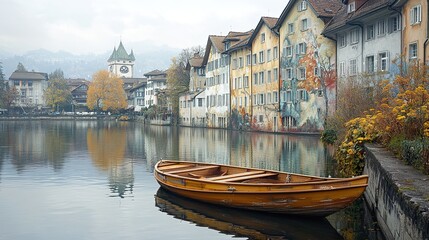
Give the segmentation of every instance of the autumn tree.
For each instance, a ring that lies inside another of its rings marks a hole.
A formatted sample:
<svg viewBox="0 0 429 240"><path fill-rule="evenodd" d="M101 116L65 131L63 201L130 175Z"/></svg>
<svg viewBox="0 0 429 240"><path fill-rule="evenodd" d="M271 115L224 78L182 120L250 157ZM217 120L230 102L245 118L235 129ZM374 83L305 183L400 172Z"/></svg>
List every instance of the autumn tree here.
<svg viewBox="0 0 429 240"><path fill-rule="evenodd" d="M186 65L191 58L196 54L201 56L204 54L204 50L201 46L197 46L189 49L185 49L176 57L171 59L171 64L167 72L167 85L166 94L168 97L172 107L172 111L174 116L179 116L179 95L189 90L190 73L186 69Z"/></svg>
<svg viewBox="0 0 429 240"><path fill-rule="evenodd" d="M49 75L48 88L44 91L44 95L43 96L47 105L54 109L58 111L59 106L64 105L65 105L70 102L71 102L72 98L71 92L64 78L64 75L61 69L57 69Z"/></svg>
<svg viewBox="0 0 429 240"><path fill-rule="evenodd" d="M125 109L127 106L126 94L123 88L123 83L122 79L115 75L111 75L107 70L100 70L94 74L87 93L87 105L89 109L98 111L101 109L104 111L117 111L121 109Z"/></svg>

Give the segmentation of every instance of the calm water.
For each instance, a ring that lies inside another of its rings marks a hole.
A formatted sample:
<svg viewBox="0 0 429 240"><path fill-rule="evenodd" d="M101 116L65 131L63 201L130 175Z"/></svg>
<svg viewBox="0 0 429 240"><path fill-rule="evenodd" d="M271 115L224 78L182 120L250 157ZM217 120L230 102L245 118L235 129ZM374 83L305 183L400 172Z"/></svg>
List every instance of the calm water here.
<svg viewBox="0 0 429 240"><path fill-rule="evenodd" d="M216 239L325 239L360 238L365 237L360 226L362 222L359 207L355 205L326 219L306 219L226 209L187 200L159 190L159 186L153 178L153 167L158 159L174 159L221 163L286 171L322 176L335 176L335 167L327 151L317 137L293 136L234 132L218 130L145 126L138 123L82 121L20 121L16 122L0 122L0 239Z"/></svg>

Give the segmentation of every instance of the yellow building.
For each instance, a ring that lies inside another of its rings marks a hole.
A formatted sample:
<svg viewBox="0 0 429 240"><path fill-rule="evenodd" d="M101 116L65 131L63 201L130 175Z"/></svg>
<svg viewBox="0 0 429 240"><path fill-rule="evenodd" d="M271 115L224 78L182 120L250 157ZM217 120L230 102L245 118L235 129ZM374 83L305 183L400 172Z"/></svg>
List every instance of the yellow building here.
<svg viewBox="0 0 429 240"><path fill-rule="evenodd" d="M250 31L241 33L239 32L230 32L226 38L230 40L230 45L228 45L225 52L229 54L230 60L230 78L231 114L231 129L244 129L250 126L251 106L251 58L250 60L251 52L251 46L249 40L254 30Z"/></svg>
<svg viewBox="0 0 429 240"><path fill-rule="evenodd" d="M279 89L280 85L279 76L279 35L274 29L278 19L269 17L262 17L259 22L249 41L251 42L251 54L245 58L252 60L251 69L252 76L251 81L252 109L252 117L250 125L253 130L268 131L278 131L279 113Z"/></svg>
<svg viewBox="0 0 429 240"><path fill-rule="evenodd" d="M417 60L421 62L423 61L427 64L429 64L429 30L428 19L429 5L427 0L401 0L395 5L398 7L402 7L402 24L403 28L402 43L402 53L407 61L415 61Z"/></svg>

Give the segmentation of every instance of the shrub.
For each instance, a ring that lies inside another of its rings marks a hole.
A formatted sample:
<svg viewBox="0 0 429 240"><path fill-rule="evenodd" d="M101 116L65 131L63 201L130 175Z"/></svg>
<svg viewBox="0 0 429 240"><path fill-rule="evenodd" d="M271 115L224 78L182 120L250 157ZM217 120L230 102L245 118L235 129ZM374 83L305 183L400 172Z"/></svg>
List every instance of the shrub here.
<svg viewBox="0 0 429 240"><path fill-rule="evenodd" d="M337 139L337 132L335 130L329 129L323 131L321 137L322 142L326 143L327 144L334 144Z"/></svg>

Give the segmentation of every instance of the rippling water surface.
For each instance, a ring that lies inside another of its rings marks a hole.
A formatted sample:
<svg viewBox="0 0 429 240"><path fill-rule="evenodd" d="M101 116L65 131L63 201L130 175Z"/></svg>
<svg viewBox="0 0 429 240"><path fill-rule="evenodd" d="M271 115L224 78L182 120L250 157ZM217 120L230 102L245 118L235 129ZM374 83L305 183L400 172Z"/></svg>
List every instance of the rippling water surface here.
<svg viewBox="0 0 429 240"><path fill-rule="evenodd" d="M352 228L348 227L345 218L353 225L357 220L346 211L325 219L306 219L226 209L191 201L160 191L153 177L153 166L160 158L212 162L294 172L322 176L335 175L335 167L326 149L317 137L293 136L235 132L217 130L147 126L137 123L82 121L26 121L8 122L0 122L0 239L232 239L273 239L341 239L345 232L357 236L363 234Z"/></svg>

